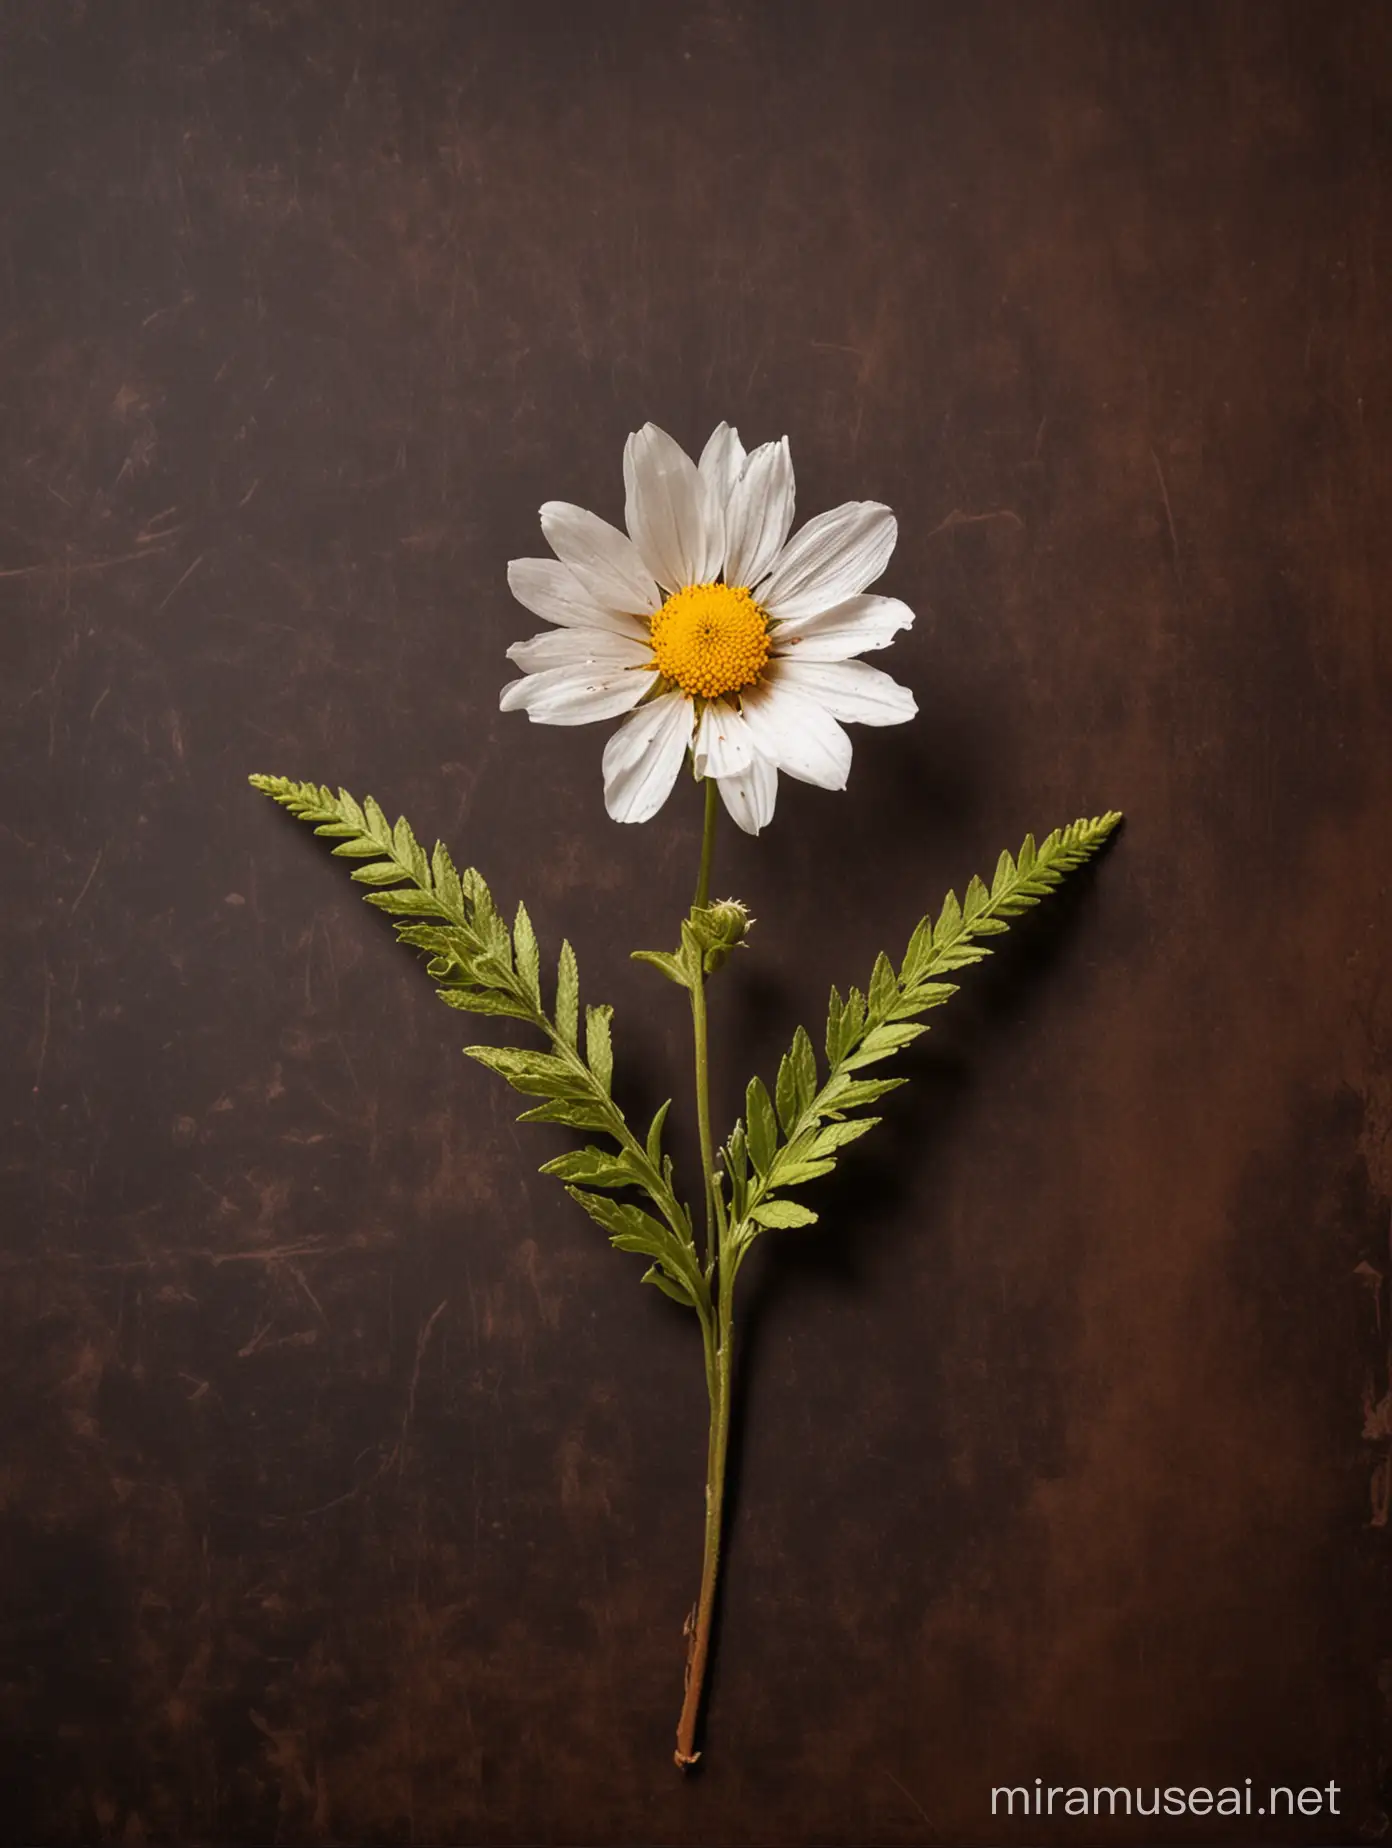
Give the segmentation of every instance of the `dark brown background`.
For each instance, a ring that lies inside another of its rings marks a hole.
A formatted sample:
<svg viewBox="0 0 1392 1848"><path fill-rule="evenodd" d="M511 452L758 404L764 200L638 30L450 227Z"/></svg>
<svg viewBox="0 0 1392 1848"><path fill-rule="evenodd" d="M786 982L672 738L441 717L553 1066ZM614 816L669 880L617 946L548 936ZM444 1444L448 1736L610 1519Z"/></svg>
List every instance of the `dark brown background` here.
<svg viewBox="0 0 1392 1848"><path fill-rule="evenodd" d="M1342 1784L1342 1821L1119 1826L1118 1839L1355 1841L1385 1832L1392 1647L1388 1528L1388 957L1389 177L1392 9L1371 5L693 3L10 3L0 37L6 215L0 240L5 1004L4 1834L14 1841L1088 1842L1106 1825L991 1825L988 1789L1000 1781ZM866 495L894 505L903 535L885 586L921 613L886 663L920 695L914 727L859 733L848 794L785 786L763 841L724 840L716 880L758 912L755 946L716 995L721 1118L802 1017L1023 831L1120 805L1127 831L1071 896L1021 929L940 1022L883 1128L821 1193L825 1230L770 1239L745 1300L746 1406L724 1634L702 1776L682 1783L669 1757L699 1544L703 1396L694 1334L535 1168L563 1144L457 1052L465 1035L320 848L244 786L253 768L342 781L449 838L615 1001L629 1096L649 1104L687 1080L681 999L624 952L669 941L694 875L697 806L689 789L641 831L604 819L597 730L538 729L496 712L507 644L536 627L506 594L505 560L540 549L534 509L556 496L619 515L622 437L648 417L697 446L718 418L792 440L803 512Z"/></svg>

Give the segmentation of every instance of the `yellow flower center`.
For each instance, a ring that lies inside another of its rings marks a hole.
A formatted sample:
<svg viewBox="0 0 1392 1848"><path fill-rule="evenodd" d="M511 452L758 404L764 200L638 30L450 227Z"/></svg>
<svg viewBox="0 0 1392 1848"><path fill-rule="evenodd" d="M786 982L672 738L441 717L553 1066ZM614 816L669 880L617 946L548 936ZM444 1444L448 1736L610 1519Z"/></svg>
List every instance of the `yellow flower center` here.
<svg viewBox="0 0 1392 1848"><path fill-rule="evenodd" d="M686 587L670 596L651 620L651 644L658 671L692 697L715 698L753 684L769 658L770 646L767 616L747 589L713 582Z"/></svg>

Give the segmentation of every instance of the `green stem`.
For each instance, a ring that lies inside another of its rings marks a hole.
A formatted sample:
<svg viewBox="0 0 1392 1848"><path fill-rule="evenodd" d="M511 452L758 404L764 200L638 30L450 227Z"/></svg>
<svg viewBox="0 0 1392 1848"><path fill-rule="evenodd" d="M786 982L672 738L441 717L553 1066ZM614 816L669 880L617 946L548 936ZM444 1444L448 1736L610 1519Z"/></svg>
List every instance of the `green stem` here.
<svg viewBox="0 0 1392 1848"><path fill-rule="evenodd" d="M715 1282L709 1323L702 1319L710 1416L702 1577L696 1606L687 1623L688 1649L684 1699L678 1726L675 1763L685 1769L699 1758L695 1745L708 1658L719 1568L731 1403L733 1266L727 1260L727 1224L722 1193L717 1182L710 1114L708 1024L704 975L691 989L697 1112L707 1214L707 1275ZM701 863L695 905L707 904L718 806L718 793L714 779L707 779Z"/></svg>
<svg viewBox="0 0 1392 1848"><path fill-rule="evenodd" d="M715 1315L716 1333L714 1348L707 1339L707 1366L711 1411L702 1578L697 1603L688 1623L688 1650L684 1698L678 1726L674 1761L682 1770L694 1764L700 1756L695 1744L707 1667L719 1571L732 1389L732 1278L722 1269Z"/></svg>
<svg viewBox="0 0 1392 1848"><path fill-rule="evenodd" d="M703 780L705 785L705 802L702 848L699 874L693 906L704 907L709 901L709 890L711 866L719 802L717 783L714 778L708 778Z"/></svg>
<svg viewBox="0 0 1392 1848"><path fill-rule="evenodd" d="M715 1181L715 1162L709 1098L708 1030L704 975L691 989L697 1115L706 1209L706 1251L708 1271L716 1264L724 1234L724 1204ZM719 802L716 780L705 779L705 805L701 858L694 906L707 905Z"/></svg>
<svg viewBox="0 0 1392 1848"><path fill-rule="evenodd" d="M690 989L695 1059L695 1082L699 1139L704 1181L706 1212L706 1254L708 1270L718 1261L725 1228L724 1203L715 1180L715 1162L709 1096L708 1020L704 977Z"/></svg>

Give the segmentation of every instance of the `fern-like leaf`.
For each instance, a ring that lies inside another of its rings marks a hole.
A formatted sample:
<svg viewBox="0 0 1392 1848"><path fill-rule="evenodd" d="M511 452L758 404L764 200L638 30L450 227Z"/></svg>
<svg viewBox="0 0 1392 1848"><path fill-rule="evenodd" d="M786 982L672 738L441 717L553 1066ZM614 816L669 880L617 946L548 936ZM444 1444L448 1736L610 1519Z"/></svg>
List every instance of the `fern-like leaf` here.
<svg viewBox="0 0 1392 1848"><path fill-rule="evenodd" d="M551 1122L610 1137L614 1152L587 1147L544 1163L542 1171L558 1175L588 1212L611 1231L613 1243L655 1259L644 1279L709 1319L709 1291L695 1251L689 1217L672 1189L670 1165L660 1154L660 1116L645 1143L635 1138L610 1092L613 1064L609 1006L592 1005L585 1010L585 1050L579 1052L579 978L574 952L567 942L560 951L554 1018L543 1005L540 948L525 906L519 905L511 932L477 869L458 872L446 848L438 842L428 857L404 817L393 826L373 797L360 803L344 789L256 774L250 783L334 843L334 855L355 862L351 875L370 904L392 917L399 940L424 954L439 997L454 1009L523 1020L546 1037L548 1051L470 1045L465 1051L525 1095L542 1100L524 1112L521 1120ZM642 1189L661 1215L583 1192L576 1186Z"/></svg>
<svg viewBox="0 0 1392 1848"><path fill-rule="evenodd" d="M759 1078L748 1085L745 1120L737 1124L723 1151L732 1196L734 1264L763 1228L812 1224L817 1214L778 1195L832 1171L837 1151L872 1127L879 1118L853 1114L907 1080L900 1078L861 1078L860 1072L885 1060L928 1030L921 1016L946 1002L958 987L939 978L982 960L992 952L981 940L1009 929L1008 921L1038 903L1072 871L1097 852L1122 819L1116 811L1054 831L1039 845L1028 835L1017 857L1002 852L990 887L974 877L961 900L949 891L936 920L925 916L913 933L898 971L883 953L876 961L866 993L852 987L845 1000L832 988L825 1033L827 1077L820 1085L812 1040L801 1027L780 1066L774 1104Z"/></svg>

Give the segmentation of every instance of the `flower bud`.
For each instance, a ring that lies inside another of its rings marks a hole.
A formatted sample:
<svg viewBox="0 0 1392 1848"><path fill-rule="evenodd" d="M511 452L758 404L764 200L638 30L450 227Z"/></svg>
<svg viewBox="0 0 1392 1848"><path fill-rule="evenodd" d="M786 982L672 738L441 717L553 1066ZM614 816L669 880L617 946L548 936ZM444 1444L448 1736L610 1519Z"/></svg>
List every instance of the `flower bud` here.
<svg viewBox="0 0 1392 1848"><path fill-rule="evenodd" d="M689 919L691 929L703 953L703 965L706 973L713 973L723 965L732 949L744 941L754 920L743 903L732 898L706 906L694 908Z"/></svg>

